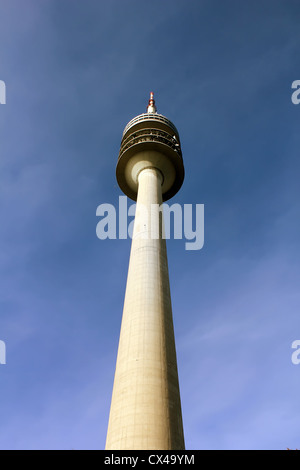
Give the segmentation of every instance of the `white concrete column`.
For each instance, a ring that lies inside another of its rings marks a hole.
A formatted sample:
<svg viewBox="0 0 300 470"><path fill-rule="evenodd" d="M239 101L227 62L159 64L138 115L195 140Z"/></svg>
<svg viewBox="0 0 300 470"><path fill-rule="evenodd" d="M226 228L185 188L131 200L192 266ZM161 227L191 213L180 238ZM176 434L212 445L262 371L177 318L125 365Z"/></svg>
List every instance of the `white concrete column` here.
<svg viewBox="0 0 300 470"><path fill-rule="evenodd" d="M150 215L151 204L162 204L162 196L161 192L162 178L160 171L154 168L146 168L141 171L138 177L139 182L135 222L131 250L124 306L111 405L106 445L107 450L139 449L148 450L159 449L163 450L184 449L184 441L173 325L166 248L166 242L161 236L161 226L159 238L151 239L151 229L150 222L145 215L145 208Z"/></svg>

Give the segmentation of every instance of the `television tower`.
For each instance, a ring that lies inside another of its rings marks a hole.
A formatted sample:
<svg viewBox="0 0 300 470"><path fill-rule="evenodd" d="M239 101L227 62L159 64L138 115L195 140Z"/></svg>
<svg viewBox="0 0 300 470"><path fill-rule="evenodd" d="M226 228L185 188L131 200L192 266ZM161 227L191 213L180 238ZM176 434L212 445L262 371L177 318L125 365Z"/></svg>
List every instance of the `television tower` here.
<svg viewBox="0 0 300 470"><path fill-rule="evenodd" d="M116 171L116 175L119 186L126 195L137 202L121 328L111 404L106 443L106 450L153 450L157 449L166 450L184 449L184 439L172 313L166 247L166 241L163 237L163 221L158 212L156 218L148 216L153 208L175 195L182 185L184 178L184 169L178 131L171 121L162 115L157 113L153 93L151 93L146 113L139 115L131 120L124 129Z"/></svg>

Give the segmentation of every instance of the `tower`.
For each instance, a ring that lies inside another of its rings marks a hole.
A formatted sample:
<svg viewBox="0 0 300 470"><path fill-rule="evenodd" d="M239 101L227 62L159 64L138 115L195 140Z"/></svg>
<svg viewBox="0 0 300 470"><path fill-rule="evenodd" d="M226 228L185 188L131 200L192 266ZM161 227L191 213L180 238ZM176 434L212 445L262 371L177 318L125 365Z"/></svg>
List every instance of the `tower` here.
<svg viewBox="0 0 300 470"><path fill-rule="evenodd" d="M126 195L137 202L121 328L106 443L106 450L153 450L157 449L164 450L184 449L184 439L172 313L166 246L166 241L163 237L163 221L160 213L152 210L177 193L183 183L184 169L178 131L171 121L157 113L153 93L151 93L146 113L140 115L131 120L124 129L116 171L117 180L120 187Z"/></svg>

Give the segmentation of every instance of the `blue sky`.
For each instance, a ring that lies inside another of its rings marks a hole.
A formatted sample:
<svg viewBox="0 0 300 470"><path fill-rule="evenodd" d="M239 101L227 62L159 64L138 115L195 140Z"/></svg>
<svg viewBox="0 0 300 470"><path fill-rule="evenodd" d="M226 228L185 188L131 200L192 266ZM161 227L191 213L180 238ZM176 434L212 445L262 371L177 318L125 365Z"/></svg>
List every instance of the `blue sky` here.
<svg viewBox="0 0 300 470"><path fill-rule="evenodd" d="M300 448L299 431L300 404L299 399L300 367L291 363L292 341L300 339L299 248L300 191L299 187L300 107L291 103L291 83L299 78L300 10L299 1L167 0L161 1L103 0L0 0L0 78L7 86L6 105L0 105L0 339L6 343L7 364L0 366L0 449L104 449L131 240L99 240L96 236L96 207L104 202L117 205L120 192L114 174L123 128L130 119L145 111L149 92L154 90L158 111L172 120L180 132L186 174L185 183L171 202L205 204L205 245L201 251L185 251L185 240L168 240L168 255L185 436L187 449L273 449Z"/></svg>

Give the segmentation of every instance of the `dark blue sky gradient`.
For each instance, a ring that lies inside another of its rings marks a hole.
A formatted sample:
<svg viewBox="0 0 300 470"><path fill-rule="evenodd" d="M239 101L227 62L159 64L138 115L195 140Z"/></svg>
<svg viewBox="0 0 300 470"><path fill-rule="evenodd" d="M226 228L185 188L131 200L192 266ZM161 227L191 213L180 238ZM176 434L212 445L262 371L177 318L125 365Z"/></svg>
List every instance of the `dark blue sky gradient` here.
<svg viewBox="0 0 300 470"><path fill-rule="evenodd" d="M299 251L300 106L291 104L291 83L299 78L300 10L299 1L168 0L147 2L143 0L43 0L0 0L0 79L6 82L8 103L0 107L0 338L7 346L7 365L0 365L0 449L104 449L131 240L99 240L96 236L96 207L103 202L117 205L121 192L115 180L115 168L122 132L128 120L145 111L149 93L154 90L158 111L172 120L180 132L186 173L185 184L171 202L205 204L205 245L201 251L185 251L185 240L168 240L168 254L186 445L188 449L274 449L299 448L299 392L300 366L291 364L292 342L300 338Z"/></svg>

